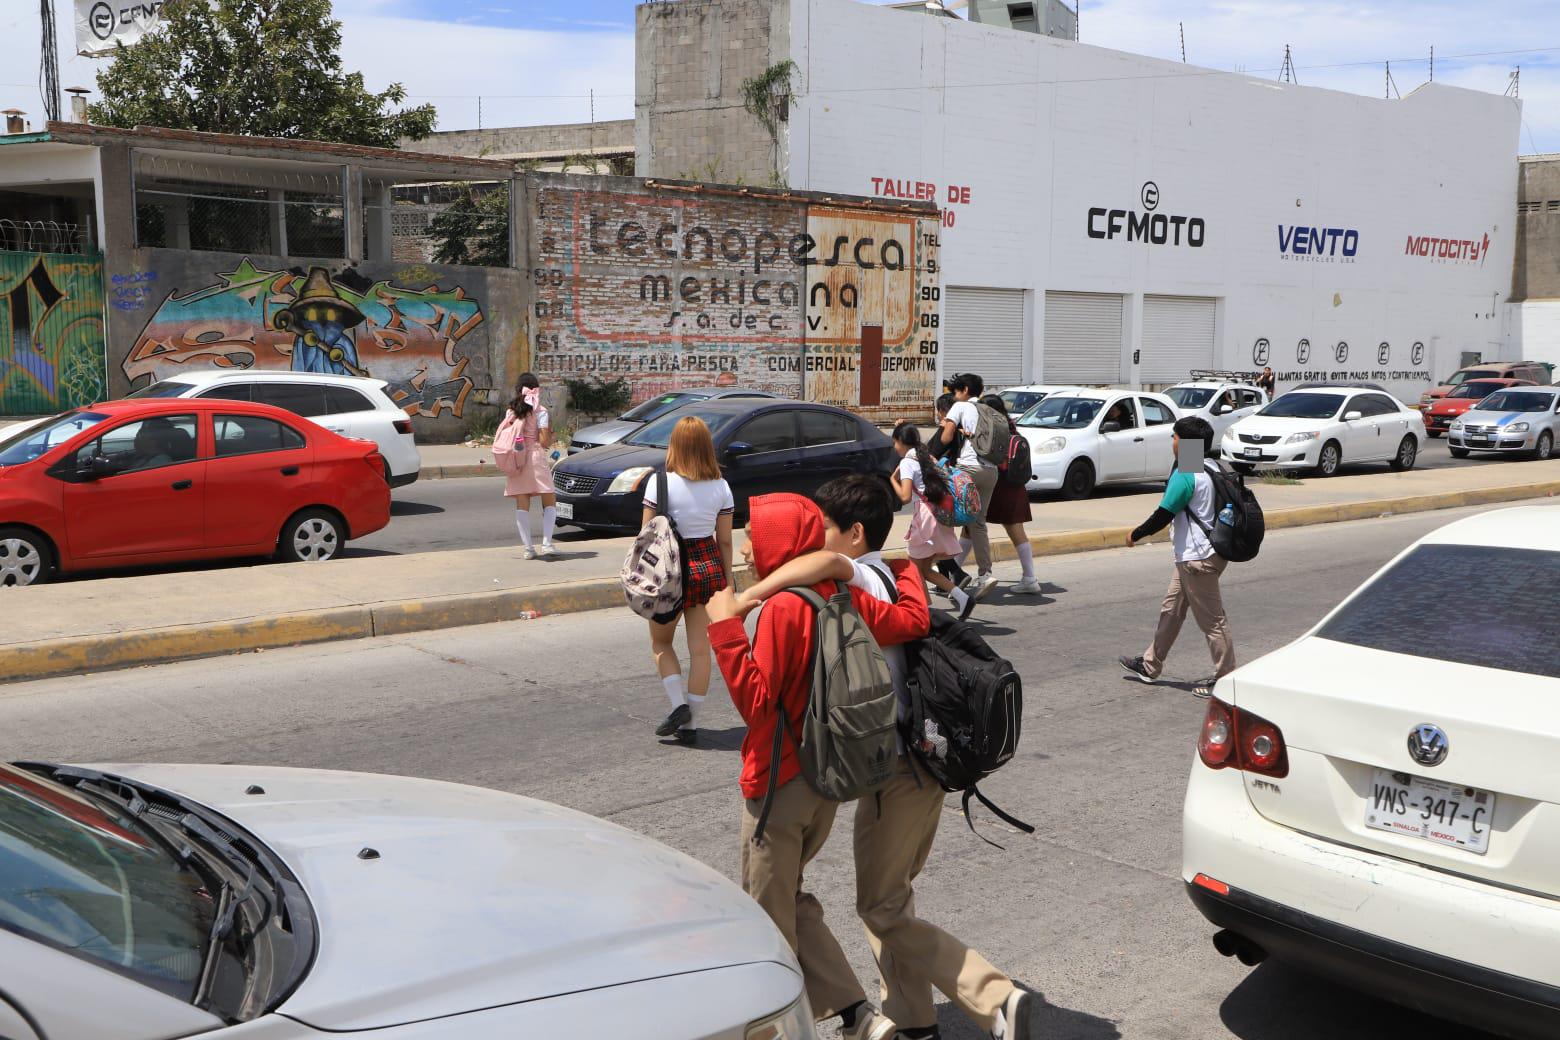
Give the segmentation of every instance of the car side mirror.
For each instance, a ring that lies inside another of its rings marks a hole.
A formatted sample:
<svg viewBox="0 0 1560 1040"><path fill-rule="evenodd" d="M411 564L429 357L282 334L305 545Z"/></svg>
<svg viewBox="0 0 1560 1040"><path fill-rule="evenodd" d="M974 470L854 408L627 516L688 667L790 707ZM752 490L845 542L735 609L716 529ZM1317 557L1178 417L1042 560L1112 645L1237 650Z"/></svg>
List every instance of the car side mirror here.
<svg viewBox="0 0 1560 1040"><path fill-rule="evenodd" d="M1100 429L1101 434L1116 433L1121 432L1122 428L1120 421L1110 420L1102 423Z"/></svg>
<svg viewBox="0 0 1560 1040"><path fill-rule="evenodd" d="M78 465L75 475L79 481L93 481L116 474L121 470L116 462L107 456L95 455L88 458L84 465Z"/></svg>
<svg viewBox="0 0 1560 1040"><path fill-rule="evenodd" d="M1357 410L1346 412L1344 417L1344 421L1349 422L1361 419L1363 417L1361 412Z"/></svg>
<svg viewBox="0 0 1560 1040"><path fill-rule="evenodd" d="M726 455L729 461L735 461L745 456L752 454L754 450L750 443L741 441L737 441L730 444L726 450Z"/></svg>

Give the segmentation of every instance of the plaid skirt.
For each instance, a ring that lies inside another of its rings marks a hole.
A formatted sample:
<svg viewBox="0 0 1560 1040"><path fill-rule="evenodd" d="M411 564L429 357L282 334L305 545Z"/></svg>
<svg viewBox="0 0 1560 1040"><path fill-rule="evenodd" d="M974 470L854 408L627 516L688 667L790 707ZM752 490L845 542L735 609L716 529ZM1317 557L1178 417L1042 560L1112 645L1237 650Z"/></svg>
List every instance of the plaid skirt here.
<svg viewBox="0 0 1560 1040"><path fill-rule="evenodd" d="M725 570L717 539L712 537L685 539L682 545L686 566L685 608L704 606L712 599L716 592L726 588Z"/></svg>

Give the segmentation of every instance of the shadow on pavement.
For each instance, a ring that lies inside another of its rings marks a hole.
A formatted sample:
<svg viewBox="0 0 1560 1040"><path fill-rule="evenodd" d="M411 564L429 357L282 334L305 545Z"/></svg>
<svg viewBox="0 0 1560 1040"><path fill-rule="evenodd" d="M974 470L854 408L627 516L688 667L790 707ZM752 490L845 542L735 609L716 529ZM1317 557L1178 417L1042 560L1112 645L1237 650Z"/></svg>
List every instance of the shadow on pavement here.
<svg viewBox="0 0 1560 1040"><path fill-rule="evenodd" d="M434 504L396 499L391 502L391 517L438 514L446 512L444 508Z"/></svg>
<svg viewBox="0 0 1560 1040"><path fill-rule="evenodd" d="M704 751L731 752L740 750L742 740L748 729L740 726L723 729L714 729L698 728L698 743L686 750L692 751ZM665 747L679 746L674 738L659 738L660 744Z"/></svg>
<svg viewBox="0 0 1560 1040"><path fill-rule="evenodd" d="M1052 1005L1037 991L1032 1006L1027 1035L1054 1040L1120 1040L1122 1034L1114 1022L1085 1013ZM949 1002L937 1006L939 1028L942 1040L986 1040L991 1035L983 1031Z"/></svg>
<svg viewBox="0 0 1560 1040"><path fill-rule="evenodd" d="M1243 1040L1314 1040L1319 1037L1346 1038L1412 1037L1416 1040L1495 1040L1489 1034L1420 1013L1338 985L1282 963L1269 960L1256 968L1227 996L1220 1008L1221 1019L1232 1035Z"/></svg>

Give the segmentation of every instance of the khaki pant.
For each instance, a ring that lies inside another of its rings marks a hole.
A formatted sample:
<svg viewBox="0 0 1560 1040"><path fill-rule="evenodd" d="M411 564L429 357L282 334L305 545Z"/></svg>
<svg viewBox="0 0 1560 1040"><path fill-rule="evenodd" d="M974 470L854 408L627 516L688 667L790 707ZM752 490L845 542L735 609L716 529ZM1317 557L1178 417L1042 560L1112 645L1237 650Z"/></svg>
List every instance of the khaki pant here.
<svg viewBox="0 0 1560 1040"><path fill-rule="evenodd" d="M934 985L986 1031L993 1028L996 1015L1014 988L1012 981L957 938L916 916L913 882L926 863L940 822L945 793L924 774L919 783L906 759L902 757L895 775L880 793L864 797L857 802L854 839L858 910L880 970L883 1013L902 1029L937 1025L932 992Z"/></svg>
<svg viewBox="0 0 1560 1040"><path fill-rule="evenodd" d="M971 477L975 484L981 501L981 515L965 525L965 532L971 541L979 572L983 574L990 573L993 565L988 528L985 516L989 509L1000 473L995 467L985 466L970 468L961 466L960 469Z"/></svg>
<svg viewBox="0 0 1560 1040"><path fill-rule="evenodd" d="M1207 560L1176 563L1176 571L1162 604L1157 628L1152 644L1143 656L1145 670L1153 678L1162 674L1165 661L1178 635L1189 608L1206 639L1217 677L1222 677L1236 668L1235 655L1222 602L1219 581L1228 561L1214 555Z"/></svg>
<svg viewBox="0 0 1560 1040"><path fill-rule="evenodd" d="M821 903L804 888L803 870L827 842L839 804L820 797L800 776L777 789L761 846L751 841L762 807L762 798L745 800L741 834L741 871L744 890L761 906L779 928L801 964L808 999L817 1020L825 1019L866 998L864 991L839 944L825 922Z"/></svg>

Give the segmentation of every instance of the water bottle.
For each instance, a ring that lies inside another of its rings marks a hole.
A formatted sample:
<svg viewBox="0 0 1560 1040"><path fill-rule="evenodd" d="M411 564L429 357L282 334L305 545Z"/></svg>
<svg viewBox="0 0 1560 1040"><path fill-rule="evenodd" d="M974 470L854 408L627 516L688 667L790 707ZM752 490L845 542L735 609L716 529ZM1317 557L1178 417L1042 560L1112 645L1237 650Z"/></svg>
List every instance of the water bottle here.
<svg viewBox="0 0 1560 1040"><path fill-rule="evenodd" d="M1220 511L1218 515L1219 522L1230 527L1234 525L1234 510L1233 503L1227 503Z"/></svg>

